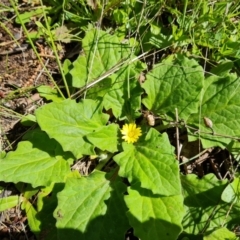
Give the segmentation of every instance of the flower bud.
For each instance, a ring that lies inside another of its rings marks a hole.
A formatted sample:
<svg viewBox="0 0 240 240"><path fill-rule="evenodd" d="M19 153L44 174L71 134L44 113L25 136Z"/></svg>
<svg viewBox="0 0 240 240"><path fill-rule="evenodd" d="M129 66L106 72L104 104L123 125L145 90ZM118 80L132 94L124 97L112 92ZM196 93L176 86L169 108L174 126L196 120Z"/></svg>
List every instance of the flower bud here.
<svg viewBox="0 0 240 240"><path fill-rule="evenodd" d="M211 128L213 127L213 123L212 122L209 118L205 117L203 119L206 127Z"/></svg>

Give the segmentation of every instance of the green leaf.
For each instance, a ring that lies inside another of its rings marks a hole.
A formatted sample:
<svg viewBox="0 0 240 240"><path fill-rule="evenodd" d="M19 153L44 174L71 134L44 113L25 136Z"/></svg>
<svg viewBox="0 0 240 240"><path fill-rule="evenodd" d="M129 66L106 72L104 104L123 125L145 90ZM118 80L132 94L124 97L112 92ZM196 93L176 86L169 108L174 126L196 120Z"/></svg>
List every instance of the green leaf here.
<svg viewBox="0 0 240 240"><path fill-rule="evenodd" d="M180 117L187 120L190 114L198 112L198 106L200 97L200 93L203 85L203 69L195 60L191 60L186 58L182 56L178 56L174 61L166 60L160 64L155 65L152 71L149 72L146 76L146 80L142 85L146 92L148 96L142 101L145 106L154 113L159 114L165 114L172 119L175 119L175 108L178 108L178 112Z"/></svg>
<svg viewBox="0 0 240 240"><path fill-rule="evenodd" d="M16 23L21 24L21 20L23 24L31 21L31 18L36 17L34 18L39 18L43 15L44 11L46 15L51 9L52 8L43 6L42 7L35 10L34 10L27 12L27 11L21 14L19 14L16 18Z"/></svg>
<svg viewBox="0 0 240 240"><path fill-rule="evenodd" d="M112 79L113 79L111 87L103 97L103 104L106 110L111 109L113 113L116 118L127 118L129 122L134 121L137 116L137 111L139 111L141 104L141 98L142 90L140 85L137 80L140 74L143 69L142 65L138 63L132 63L131 65L123 66L121 70L119 70L116 74L112 75Z"/></svg>
<svg viewBox="0 0 240 240"><path fill-rule="evenodd" d="M124 198L129 209L129 211L127 214L129 221L131 225L134 229L134 233L142 240L157 239L172 240L176 240L178 236L182 229L181 224L182 219L184 214L183 201L183 197L179 194L180 195L165 197L161 196L152 194L149 190L134 187L137 189L129 188L128 191L129 195Z"/></svg>
<svg viewBox="0 0 240 240"><path fill-rule="evenodd" d="M212 76L206 79L204 89L204 95L202 101L201 110L199 107L199 112L201 112L202 117L207 117L211 120L213 124L213 128L215 135L211 135L211 130L205 126L203 120L199 122L199 114L193 114L189 120L189 121L195 128L199 128L201 140L204 148L208 148L213 146L226 147L232 141L231 137L240 135L240 100L239 96L240 92L239 83L240 79L234 74L229 74L223 77ZM206 134L200 132L205 132L209 134ZM218 135L224 135L222 137Z"/></svg>
<svg viewBox="0 0 240 240"><path fill-rule="evenodd" d="M188 233L194 234L198 234L207 229L211 230L215 228L221 227L226 220L226 215L229 209L229 205L225 204L221 201L221 195L223 191L226 186L227 180L220 181L216 178L214 174L209 174L205 175L202 179L198 179L197 175L191 174L186 175L188 176L182 176L182 185L184 197L185 210L186 212L184 217L183 222L184 231Z"/></svg>
<svg viewBox="0 0 240 240"><path fill-rule="evenodd" d="M148 42L153 46L157 48L167 48L171 47L172 43L173 45L174 40L172 35L166 35L161 33L160 32L157 36L153 34L152 33L149 37L149 41Z"/></svg>
<svg viewBox="0 0 240 240"><path fill-rule="evenodd" d="M98 138L98 131L104 131L104 126L106 130L110 128L106 126L108 115L102 113L102 109L101 105L97 102L92 100L84 100L78 104L73 100L68 99L60 103L51 103L40 108L36 112L37 120L42 130L46 131L48 135L52 138L56 139L61 145L65 151L71 151L77 159L84 154L89 155L94 155L94 146L84 138L91 134L91 139L95 138L93 133L95 132ZM105 139L105 144L109 144L111 150L117 148L114 146L115 140L112 144L113 138L117 133L112 133L112 138L108 139ZM96 145L96 147L102 148L102 143L100 146Z"/></svg>
<svg viewBox="0 0 240 240"><path fill-rule="evenodd" d="M126 44L121 44L117 36L109 34L103 31L94 29L87 32L82 42L82 46L84 51L84 55L80 55L78 59L73 63L73 68L70 72L73 76L73 86L80 88L84 86L111 69L120 62L124 59L128 59L131 55L131 48Z"/></svg>
<svg viewBox="0 0 240 240"><path fill-rule="evenodd" d="M73 64L73 69L69 72L72 76L72 85L79 88L84 86L89 83L93 82L101 76L103 76L102 80L86 91L85 91L87 98L96 99L103 98L103 105L107 110L111 108L115 117L124 117L129 114L133 119L135 115L134 112L139 111L141 102L140 98L142 91L137 80L141 72L146 66L136 59L134 63L129 64L129 60L136 58L132 52L130 45L121 43L117 36L109 34L103 31L97 31L93 30L88 32L83 40L84 55L81 55ZM130 102L131 104L127 109L126 107Z"/></svg>
<svg viewBox="0 0 240 240"><path fill-rule="evenodd" d="M152 27L150 29L152 34L155 35L156 35L160 34L161 30L161 29L158 24L154 23L150 23L150 27Z"/></svg>
<svg viewBox="0 0 240 240"><path fill-rule="evenodd" d="M238 177L236 177L225 189L222 194L221 199L225 202L229 203L236 202L240 203L240 178Z"/></svg>
<svg viewBox="0 0 240 240"><path fill-rule="evenodd" d="M36 124L36 117L34 115L30 114L26 115L24 115L21 120L21 124L25 126L34 126L32 125Z"/></svg>
<svg viewBox="0 0 240 240"><path fill-rule="evenodd" d="M2 159L6 156L6 152L4 151L0 151L0 159ZM2 147L1 144L0 147ZM1 187L0 189L1 191Z"/></svg>
<svg viewBox="0 0 240 240"><path fill-rule="evenodd" d="M119 174L120 176L128 178L129 182L133 183L137 182L141 182L141 187L148 189L155 193L167 196L177 195L181 193L178 164L174 156L173 149L169 142L167 134L159 134L159 132L152 128L151 128L148 133L143 135L136 144L129 144L124 142L123 147L124 151L113 158L118 163L120 167Z"/></svg>
<svg viewBox="0 0 240 240"><path fill-rule="evenodd" d="M117 124L110 124L112 125L105 126L94 132L87 135L87 139L94 145L98 147L100 149L104 151L105 150L111 152L116 152L117 150L118 139L117 135L118 135L119 128Z"/></svg>
<svg viewBox="0 0 240 240"><path fill-rule="evenodd" d="M47 186L54 182L63 182L66 174L70 172L70 168L68 163L66 160L72 159L72 155L69 153L64 153L59 145L55 140L51 139L43 132L37 129L35 131L29 132L27 136L30 139L27 141L23 141L19 143L17 149L13 152L9 152L5 158L0 161L1 168L0 169L0 181L11 182L17 183L18 182L23 182L32 184L33 187L42 186Z"/></svg>
<svg viewBox="0 0 240 240"><path fill-rule="evenodd" d="M18 205L22 202L22 198L18 196L10 196L8 197L0 198L0 212L2 212L13 207L14 207Z"/></svg>
<svg viewBox="0 0 240 240"><path fill-rule="evenodd" d="M92 82L102 75L106 75L102 80L93 87L86 91L86 97L93 99L103 99L103 105L107 110L112 109L114 116L123 118L130 115L131 119L135 118L135 112L140 109L141 100L140 98L142 91L138 82L137 79L145 67L145 65L138 60L130 64L127 62L136 57L131 53L131 46L127 44L122 44L119 40L117 36L108 34L108 33L101 31L96 32L94 31L89 31L83 41L83 47L85 55L79 57L73 64L73 68L70 72L72 75L72 84L76 87L83 87L88 83ZM109 72L109 77L106 76Z"/></svg>
<svg viewBox="0 0 240 240"><path fill-rule="evenodd" d="M240 149L240 142L238 141L233 141L227 146L227 150L235 157L237 157L239 153Z"/></svg>
<svg viewBox="0 0 240 240"><path fill-rule="evenodd" d="M211 70L211 73L216 74L214 75L221 76L219 75L223 76L229 74L230 70L231 71L233 67L233 62L228 60L227 61L223 61L221 62L215 67Z"/></svg>
<svg viewBox="0 0 240 240"><path fill-rule="evenodd" d="M39 189L35 188L34 188L29 184L22 184L21 188L21 192L23 192L23 197L28 200L30 199L39 192ZM19 190L19 185L18 188Z"/></svg>
<svg viewBox="0 0 240 240"><path fill-rule="evenodd" d="M58 239L57 236L56 220L53 215L53 213L56 208L58 203L57 200L57 194L61 191L62 191L65 185L66 184L60 183L52 185L50 188L41 189L41 190L38 195L37 204L38 214L37 212L36 218L41 221L41 225L40 227L41 229L39 235L39 239L49 240Z"/></svg>
<svg viewBox="0 0 240 240"><path fill-rule="evenodd" d="M226 228L221 228L219 229L218 229L205 236L204 235L204 240L235 240L237 239L235 233L234 233L230 231Z"/></svg>
<svg viewBox="0 0 240 240"><path fill-rule="evenodd" d="M28 221L28 224L30 228L33 233L38 234L40 231L40 227L41 223L36 217L37 212L33 206L29 201L25 201L23 210L24 209L26 213Z"/></svg>
<svg viewBox="0 0 240 240"><path fill-rule="evenodd" d="M125 10L119 9L115 9L113 12L113 17L117 24L120 25L126 23L127 23L128 20L129 22L129 17L127 13L128 12L123 11Z"/></svg>
<svg viewBox="0 0 240 240"><path fill-rule="evenodd" d="M127 209L123 199L123 195L127 188L122 184L120 179L115 179L112 183L107 179L105 173L96 171L87 177L83 177L80 179L69 178L63 191L58 194L58 206L54 213L54 215L57 220L57 226L59 234L58 238L59 240L72 239L98 240L109 239L120 240L124 239L124 235L128 228L129 228L128 221L124 213L125 213ZM73 229L76 231L68 231L68 229Z"/></svg>
<svg viewBox="0 0 240 240"><path fill-rule="evenodd" d="M49 86L46 86L42 85L37 88L38 91L40 96L46 98L48 100L50 100L54 102L62 102L64 100L58 92L57 89L54 89Z"/></svg>

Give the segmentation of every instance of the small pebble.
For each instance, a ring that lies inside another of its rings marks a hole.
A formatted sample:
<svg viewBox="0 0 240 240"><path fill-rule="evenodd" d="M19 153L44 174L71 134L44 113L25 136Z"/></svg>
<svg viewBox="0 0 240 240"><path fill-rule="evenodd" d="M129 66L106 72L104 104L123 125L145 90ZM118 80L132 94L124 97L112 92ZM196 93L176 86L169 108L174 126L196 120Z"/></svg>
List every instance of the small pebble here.
<svg viewBox="0 0 240 240"><path fill-rule="evenodd" d="M22 36L22 31L15 31L14 30L13 35L16 40L19 40Z"/></svg>

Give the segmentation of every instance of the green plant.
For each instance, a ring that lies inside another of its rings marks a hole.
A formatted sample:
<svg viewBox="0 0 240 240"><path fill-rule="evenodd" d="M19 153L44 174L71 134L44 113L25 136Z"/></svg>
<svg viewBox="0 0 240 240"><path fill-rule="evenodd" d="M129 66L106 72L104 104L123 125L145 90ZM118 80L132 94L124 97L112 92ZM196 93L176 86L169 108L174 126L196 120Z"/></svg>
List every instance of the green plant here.
<svg viewBox="0 0 240 240"><path fill-rule="evenodd" d="M161 129L176 126L187 130L196 138L200 138L205 147L214 146L229 147L234 139L224 137L233 135L230 124L239 125L239 117L235 116L234 122L223 122L221 118L231 118L231 112L237 113L238 78L227 71L220 77L213 76L204 80L204 71L196 61L180 55L173 55L155 66L147 73L145 82L141 85L137 79L145 67L133 54L128 44L122 44L116 36L97 30L90 30L83 40L84 55L80 55L74 63L65 62L65 72L72 87L84 89L84 99L79 101L52 97L53 102L45 105L36 110L36 121L40 127L27 133L16 150L7 154L0 162L0 180L15 183L22 182L31 184L34 189L39 189L36 210L29 197L23 207L26 211L31 229L37 234L47 231L49 238L61 239L81 237L88 239L123 239L124 234L131 225L136 235L142 239L158 239L164 235L166 239L176 239L183 229L187 233L196 234L203 233L207 237L210 231L223 227L230 227L238 221L237 213L238 209L237 184L231 191L232 198L224 197L227 180L219 181L211 173L201 180L190 174L180 178L179 166L166 133L162 134L153 127L149 126L146 121L139 121L141 104L156 116L161 116L164 123L173 122L173 125L160 125ZM136 122L141 129L142 134L136 143L128 143L121 139L120 129L123 122ZM76 171L71 172L71 167L77 159L90 159L94 154L97 158L95 170L88 176L82 176ZM200 111L203 116L208 116L213 122L214 136L198 117ZM113 159L118 164L110 170L109 174L103 171ZM129 185L124 184L121 178L127 178ZM110 72L106 78L100 78L105 72ZM104 113L103 109L112 111L111 115ZM179 121L176 121L175 108L178 112ZM200 133L194 134L191 129L198 129ZM50 220L44 221L51 215ZM120 68L113 68L120 64ZM146 96L142 95L145 90ZM202 210L204 214L199 215Z"/></svg>
<svg viewBox="0 0 240 240"><path fill-rule="evenodd" d="M65 60L63 67L59 63L69 98L65 99L63 93L46 86L37 87L40 95L51 102L37 109L35 115L24 120L39 125L26 134L14 152L1 153L0 168L0 181L15 183L21 195L2 198L0 204L1 211L19 204L26 212L30 229L41 239L123 239L127 230L132 227L136 236L143 240L156 239L237 239L233 230L239 223L239 176L232 167L228 170L235 178L230 182L225 178L220 180L211 173L200 179L194 174L180 175L180 166L192 161L198 155L179 163L179 140L177 135L176 150L170 142L174 138L167 134L166 130L176 129L176 134L180 132L187 135L189 142L198 141L199 149L204 148L219 147L228 149L238 161L240 125L239 102L239 78L234 69L235 63L231 59L239 56L226 53L228 59L222 59L229 35L228 30L217 25L219 19L224 20L223 13L228 2L210 5L203 1L193 8L191 0L175 6L175 0L168 4L164 1L158 1L159 9L154 5L157 1L146 1L142 3L135 1L110 1L105 6L101 0L96 5L80 1L82 8L73 1L67 1L55 10L63 18L79 24L85 35L82 41L82 52L75 61ZM143 60L149 51L157 48L164 48L172 51L152 66L150 72ZM204 47L211 49L210 60L220 60L216 67L209 66L208 73L193 56L202 57L202 51ZM116 23L115 29L109 28L105 31L95 28L93 24L85 25L86 20L99 21L105 18ZM128 143L122 135L131 124L135 124L140 130L132 142ZM37 23L51 45L55 46L53 34L46 20L45 25ZM159 124L149 124L143 116L143 112L161 120ZM238 44L238 35L233 30L234 44ZM138 79L146 71L146 79L143 83ZM81 171L77 171L74 167L78 163L82 164ZM212 122L211 126L204 124L203 117ZM209 33L214 27L219 31L210 36ZM230 16L224 23L231 25ZM47 20L47 12L41 11ZM234 4L228 12L232 14ZM130 37L125 39L126 31ZM236 25L232 25L232 30L236 29ZM25 19L23 14L19 21ZM52 6L58 2L52 1ZM159 16L164 18L161 22Z"/></svg>

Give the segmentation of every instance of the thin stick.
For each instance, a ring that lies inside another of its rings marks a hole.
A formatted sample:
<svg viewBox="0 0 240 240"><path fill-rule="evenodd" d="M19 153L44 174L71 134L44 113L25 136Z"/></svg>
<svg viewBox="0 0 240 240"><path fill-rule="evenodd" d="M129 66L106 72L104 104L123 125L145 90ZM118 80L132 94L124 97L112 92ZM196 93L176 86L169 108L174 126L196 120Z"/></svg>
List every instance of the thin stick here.
<svg viewBox="0 0 240 240"><path fill-rule="evenodd" d="M211 130L211 133L203 131L201 131L198 129L191 127L187 125L185 125L185 127L190 129L195 130L200 133L206 134L216 137L223 137L232 139L237 140L239 140L240 142L240 138L238 137L234 137L226 135L218 134L214 132L214 135L213 135Z"/></svg>
<svg viewBox="0 0 240 240"><path fill-rule="evenodd" d="M189 162L194 160L198 158L206 152L209 150L207 149L204 150L198 154L191 158L186 160L186 161L183 162L178 165L181 165L185 164L189 163Z"/></svg>
<svg viewBox="0 0 240 240"><path fill-rule="evenodd" d="M179 131L178 124L176 124L176 142L177 154L177 158L179 162L180 156L179 141ZM178 119L178 110L176 107L175 110L176 122L180 121Z"/></svg>
<svg viewBox="0 0 240 240"><path fill-rule="evenodd" d="M133 63L134 62L142 57L147 54L149 53L147 52L148 53L144 53L139 56L134 58L127 62L127 58L124 58L118 63L109 70L99 77L88 84L72 95L71 94L71 98L73 98L77 96L78 95L80 96L84 91L92 87L96 84L100 82L106 78L110 76L120 69L126 62L129 64Z"/></svg>

